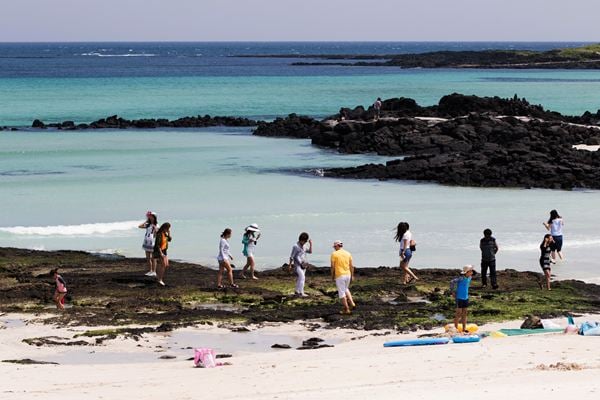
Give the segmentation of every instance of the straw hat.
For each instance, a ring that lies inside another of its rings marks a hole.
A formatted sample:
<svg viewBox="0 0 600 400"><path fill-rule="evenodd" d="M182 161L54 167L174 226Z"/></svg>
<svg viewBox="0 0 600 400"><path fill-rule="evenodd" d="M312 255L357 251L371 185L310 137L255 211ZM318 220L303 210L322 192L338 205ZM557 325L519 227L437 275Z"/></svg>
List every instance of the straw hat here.
<svg viewBox="0 0 600 400"><path fill-rule="evenodd" d="M473 265L465 265L462 270L461 274L463 274L463 275L470 271L473 271L474 273L474 269Z"/></svg>
<svg viewBox="0 0 600 400"><path fill-rule="evenodd" d="M249 231L256 232L260 230L257 224L255 223L254 223L250 225L244 230Z"/></svg>

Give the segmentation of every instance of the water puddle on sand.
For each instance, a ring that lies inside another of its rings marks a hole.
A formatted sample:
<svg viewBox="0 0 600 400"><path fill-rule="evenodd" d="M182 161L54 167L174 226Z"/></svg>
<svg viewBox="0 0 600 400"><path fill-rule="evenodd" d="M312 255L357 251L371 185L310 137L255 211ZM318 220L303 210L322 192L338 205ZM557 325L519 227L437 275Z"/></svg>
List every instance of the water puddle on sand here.
<svg viewBox="0 0 600 400"><path fill-rule="evenodd" d="M27 322L25 320L19 319L10 318L4 319L5 318L0 318L0 326L8 329L13 328L17 328L21 327L26 326Z"/></svg>
<svg viewBox="0 0 600 400"><path fill-rule="evenodd" d="M201 331L183 330L164 335L160 347L140 348L136 351L119 353L106 351L101 347L82 347L70 349L56 348L57 352L52 355L36 357L36 360L57 362L62 365L95 364L125 364L155 362L165 362L186 360L194 356L194 348L206 347L215 349L217 354L232 354L234 360L236 353L242 352L259 353L277 351L296 351L295 348L300 347L303 341L315 336L308 332L303 336L283 335L265 333L260 330L244 332L209 333ZM288 344L293 349L271 349L272 344ZM322 342L328 344L337 344L341 341L333 339ZM176 356L171 359L159 359L164 356ZM228 358L221 361L228 361Z"/></svg>

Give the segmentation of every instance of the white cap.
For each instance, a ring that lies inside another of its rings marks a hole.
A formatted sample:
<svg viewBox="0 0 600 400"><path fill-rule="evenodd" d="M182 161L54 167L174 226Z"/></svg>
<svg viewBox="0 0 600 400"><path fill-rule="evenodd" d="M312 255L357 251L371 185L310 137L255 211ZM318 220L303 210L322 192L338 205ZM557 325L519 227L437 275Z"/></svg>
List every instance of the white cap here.
<svg viewBox="0 0 600 400"><path fill-rule="evenodd" d="M259 231L259 228L257 224L255 223L252 224L247 227L246 228L247 231Z"/></svg>
<svg viewBox="0 0 600 400"><path fill-rule="evenodd" d="M473 271L474 269L473 265L465 265L462 270L461 274L465 274L470 271Z"/></svg>

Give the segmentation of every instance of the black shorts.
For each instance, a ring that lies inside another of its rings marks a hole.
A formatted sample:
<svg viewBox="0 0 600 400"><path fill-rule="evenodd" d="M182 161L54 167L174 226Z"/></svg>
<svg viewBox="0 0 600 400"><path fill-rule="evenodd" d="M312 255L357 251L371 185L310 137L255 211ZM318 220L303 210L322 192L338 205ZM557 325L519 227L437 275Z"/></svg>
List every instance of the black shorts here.
<svg viewBox="0 0 600 400"><path fill-rule="evenodd" d="M469 306L469 300L467 299L456 299L456 308L468 308Z"/></svg>
<svg viewBox="0 0 600 400"><path fill-rule="evenodd" d="M154 250L153 253L153 258L159 259L163 257L161 256L163 255L166 256L167 256L167 249L163 250L161 255L161 252L158 250Z"/></svg>
<svg viewBox="0 0 600 400"><path fill-rule="evenodd" d="M551 250L560 252L562 250L563 240L563 236L561 235L559 236L552 236L554 241L550 245Z"/></svg>

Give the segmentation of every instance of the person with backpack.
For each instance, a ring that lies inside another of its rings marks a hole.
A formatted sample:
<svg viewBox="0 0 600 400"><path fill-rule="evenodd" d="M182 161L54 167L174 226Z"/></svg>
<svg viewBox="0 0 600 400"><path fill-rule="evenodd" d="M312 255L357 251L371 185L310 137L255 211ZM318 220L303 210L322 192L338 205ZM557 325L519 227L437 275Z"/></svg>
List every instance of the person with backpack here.
<svg viewBox="0 0 600 400"><path fill-rule="evenodd" d="M145 233L143 242L142 247L144 250L146 255L146 259L149 266L149 271L144 275L151 277L156 277L156 261L153 257L154 245L156 234L158 229L157 214L151 211L147 211L146 216L147 220L138 227L141 229L145 229Z"/></svg>
<svg viewBox="0 0 600 400"><path fill-rule="evenodd" d="M487 287L487 272L489 268L491 284L493 289L498 289L496 270L496 260L495 256L499 249L496 240L492 235L492 230L488 228L483 231L484 237L480 239L481 261L481 275L482 287Z"/></svg>
<svg viewBox="0 0 600 400"><path fill-rule="evenodd" d="M170 231L171 224L167 222L161 225L156 234L156 238L153 253L153 258L160 261L160 268L158 268L157 279L160 286L166 286L163 280L165 273L169 266L169 262L167 254L167 251L169 243L172 239Z"/></svg>
<svg viewBox="0 0 600 400"><path fill-rule="evenodd" d="M474 267L471 265L465 265L461 272L461 276L452 280L450 286L450 290L454 297L456 306L455 310L454 325L457 330L459 330L459 323L462 324L462 332L467 334L467 312L469 305L469 288L474 272Z"/></svg>

